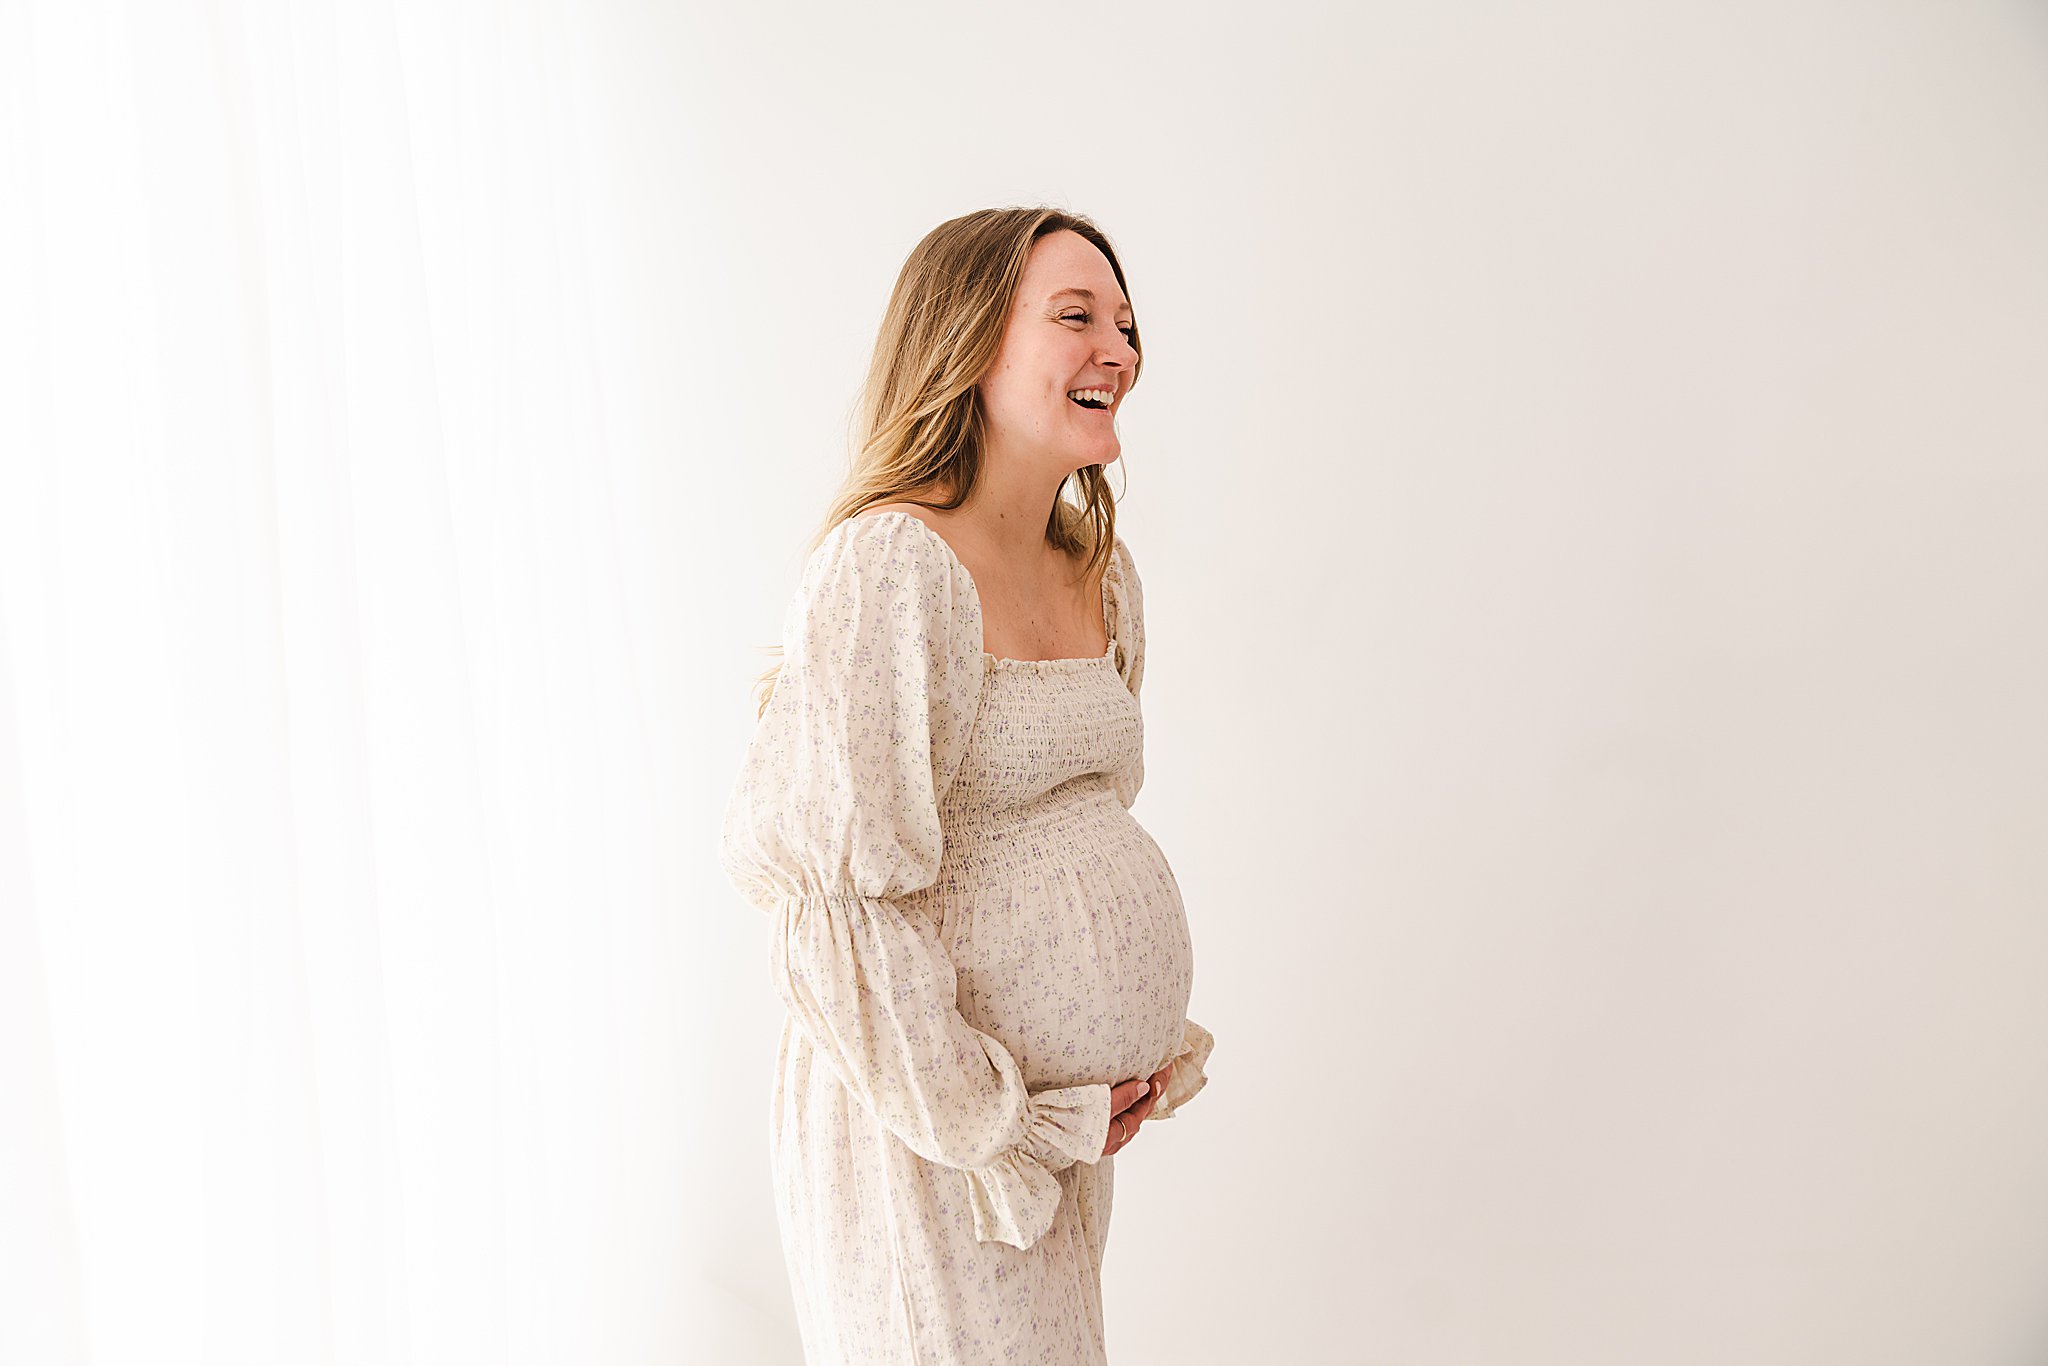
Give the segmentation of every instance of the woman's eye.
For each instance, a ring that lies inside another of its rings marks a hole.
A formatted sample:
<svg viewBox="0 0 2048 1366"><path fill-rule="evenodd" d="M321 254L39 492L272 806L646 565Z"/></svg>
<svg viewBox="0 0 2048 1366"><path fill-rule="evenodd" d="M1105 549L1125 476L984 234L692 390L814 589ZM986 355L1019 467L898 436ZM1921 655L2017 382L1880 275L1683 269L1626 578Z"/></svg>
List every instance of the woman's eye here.
<svg viewBox="0 0 2048 1366"><path fill-rule="evenodd" d="M1062 315L1062 320L1087 322L1090 316L1084 312ZM1135 331L1134 325L1119 328L1118 330L1125 335L1127 339L1131 338Z"/></svg>

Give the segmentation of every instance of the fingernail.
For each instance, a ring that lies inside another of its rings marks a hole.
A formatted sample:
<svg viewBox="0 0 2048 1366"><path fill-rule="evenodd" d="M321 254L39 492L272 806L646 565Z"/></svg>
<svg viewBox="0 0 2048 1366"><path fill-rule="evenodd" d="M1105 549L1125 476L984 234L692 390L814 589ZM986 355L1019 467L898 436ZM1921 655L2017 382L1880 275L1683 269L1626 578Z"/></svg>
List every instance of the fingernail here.
<svg viewBox="0 0 2048 1366"><path fill-rule="evenodd" d="M1149 1083L1145 1083L1141 1082L1138 1097L1140 1098L1149 1093L1150 1089Z"/></svg>

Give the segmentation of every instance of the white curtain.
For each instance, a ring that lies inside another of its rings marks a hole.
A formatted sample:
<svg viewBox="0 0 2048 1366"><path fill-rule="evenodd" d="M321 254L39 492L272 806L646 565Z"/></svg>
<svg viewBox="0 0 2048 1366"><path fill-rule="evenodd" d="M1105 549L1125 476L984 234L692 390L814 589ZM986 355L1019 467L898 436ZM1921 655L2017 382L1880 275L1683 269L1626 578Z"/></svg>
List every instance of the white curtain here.
<svg viewBox="0 0 2048 1366"><path fill-rule="evenodd" d="M11 1363L593 1362L651 1358L691 1293L672 1240L692 1220L687 1086L673 999L672 878L661 855L671 805L649 500L602 130L592 123L589 39L569 4L52 2L0 10L0 811L0 1361Z"/></svg>

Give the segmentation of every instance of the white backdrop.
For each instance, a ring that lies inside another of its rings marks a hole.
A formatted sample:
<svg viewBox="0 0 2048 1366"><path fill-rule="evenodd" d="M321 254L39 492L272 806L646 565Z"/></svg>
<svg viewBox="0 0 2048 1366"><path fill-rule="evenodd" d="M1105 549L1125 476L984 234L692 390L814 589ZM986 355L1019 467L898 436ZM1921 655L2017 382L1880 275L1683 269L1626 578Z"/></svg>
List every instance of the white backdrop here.
<svg viewBox="0 0 2048 1366"><path fill-rule="evenodd" d="M1284 1360L1345 1366L2021 1366L2048 1357L2048 635L2048 258L2048 19L2020 2L1124 7L1104 16L943 5L792 10L605 2L0 0L0 1362L13 1363L797 1363L764 1147L777 1007L760 922L718 874L715 831L806 536L837 479L854 390L897 265L937 221L988 204L1055 202L1095 215L1122 249L1149 361L1125 418L1121 526L1148 586L1147 824L1186 889L1198 960L1193 1014L1218 1035L1205 1095L1121 1162L1105 1297L1118 1366Z"/></svg>

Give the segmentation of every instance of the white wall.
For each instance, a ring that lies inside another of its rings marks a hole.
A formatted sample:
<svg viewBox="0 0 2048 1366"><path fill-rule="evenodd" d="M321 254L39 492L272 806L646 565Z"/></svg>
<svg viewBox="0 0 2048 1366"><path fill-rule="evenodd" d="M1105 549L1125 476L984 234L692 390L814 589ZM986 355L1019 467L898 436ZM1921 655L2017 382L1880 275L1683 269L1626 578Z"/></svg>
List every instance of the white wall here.
<svg viewBox="0 0 2048 1366"><path fill-rule="evenodd" d="M800 30L765 11L620 24L613 106L625 121L656 446L670 452L675 584L695 604L688 685L703 1009L735 1046L703 1060L705 1084L740 1105L720 1144L716 1269L736 1298L725 1340L788 1344L759 1130L774 1028L757 926L717 879L707 831L747 729L742 696L842 458L844 415L896 265L929 226L971 207L1046 199L1096 215L1123 250L1149 362L1124 421L1124 530L1149 585L1148 786L1136 811L1175 861L1197 939L1195 1014L1218 1034L1211 1089L1120 1172L1106 1293L1112 1359L1124 1364L1289 1360L1362 1366L1813 1366L2038 1361L2048 1260L2048 891L2047 542L2048 372L2048 36L2037 8L1987 3L1620 5L1178 6L1030 17L1012 9L822 10Z"/></svg>

